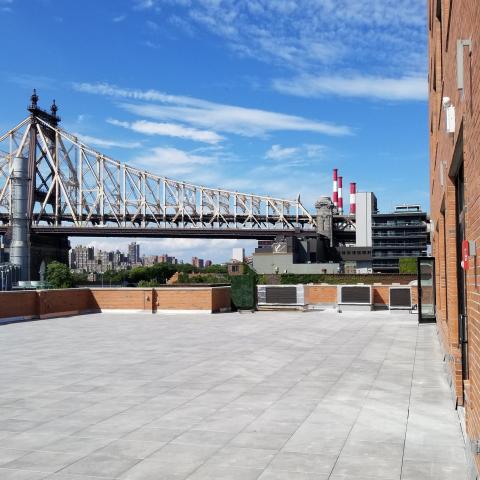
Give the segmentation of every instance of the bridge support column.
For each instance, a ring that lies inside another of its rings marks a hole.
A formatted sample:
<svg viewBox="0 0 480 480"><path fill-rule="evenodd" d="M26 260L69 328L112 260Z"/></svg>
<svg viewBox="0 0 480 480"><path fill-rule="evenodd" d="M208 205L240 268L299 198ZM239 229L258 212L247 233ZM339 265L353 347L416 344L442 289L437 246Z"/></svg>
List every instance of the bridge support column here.
<svg viewBox="0 0 480 480"><path fill-rule="evenodd" d="M27 281L30 280L30 232L28 210L28 190L29 186L28 169L28 157L15 157L13 161L12 188L12 211L11 215L12 221L12 238L10 248L10 262L19 266L20 270L19 280Z"/></svg>
<svg viewBox="0 0 480 480"><path fill-rule="evenodd" d="M315 205L317 213L317 233L329 239L330 246L333 246L333 203L329 197L321 197L316 203Z"/></svg>
<svg viewBox="0 0 480 480"><path fill-rule="evenodd" d="M38 235L31 232L30 239L30 280L40 280L40 270L42 262L45 262L46 267L51 261L57 261L67 265L69 264L69 257L70 243L67 236L51 235Z"/></svg>

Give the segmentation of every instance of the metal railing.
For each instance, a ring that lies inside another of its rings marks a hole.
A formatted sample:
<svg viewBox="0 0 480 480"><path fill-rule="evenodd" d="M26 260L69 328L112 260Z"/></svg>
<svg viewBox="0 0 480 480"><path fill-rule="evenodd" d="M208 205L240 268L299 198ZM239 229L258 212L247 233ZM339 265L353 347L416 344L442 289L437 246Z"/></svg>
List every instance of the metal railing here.
<svg viewBox="0 0 480 480"><path fill-rule="evenodd" d="M13 286L18 282L20 273L20 268L16 265L8 263L0 263L0 291L7 291L12 290Z"/></svg>

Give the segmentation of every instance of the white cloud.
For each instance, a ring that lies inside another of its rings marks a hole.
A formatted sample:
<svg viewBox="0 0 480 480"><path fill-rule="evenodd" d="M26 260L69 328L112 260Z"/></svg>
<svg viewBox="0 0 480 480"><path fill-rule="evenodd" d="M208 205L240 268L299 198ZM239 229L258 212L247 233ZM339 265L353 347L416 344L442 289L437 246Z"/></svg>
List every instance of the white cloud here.
<svg viewBox="0 0 480 480"><path fill-rule="evenodd" d="M79 138L83 142L89 145L91 145L106 148L117 148L132 149L139 148L143 145L139 142L127 142L108 139L104 139L92 136L80 134L81 133L73 133L73 135Z"/></svg>
<svg viewBox="0 0 480 480"><path fill-rule="evenodd" d="M285 131L312 132L332 136L344 136L352 133L349 127L311 120L303 117L261 110L212 103L204 107L165 106L152 104L138 104L124 103L120 105L126 110L134 114L160 120L180 121L204 128L250 137L263 136L272 132Z"/></svg>
<svg viewBox="0 0 480 480"><path fill-rule="evenodd" d="M274 131L296 131L311 132L334 136L351 135L350 127L312 120L298 116L257 109L221 104L190 97L171 95L154 90L135 90L120 88L113 85L102 83L74 83L73 87L78 91L93 94L152 102L157 103L139 104L126 103L120 104L123 108L134 114L164 121L179 121L203 128L246 136L261 136Z"/></svg>
<svg viewBox="0 0 480 480"><path fill-rule="evenodd" d="M183 175L191 174L197 170L216 163L216 158L197 154L191 152L187 152L173 147L156 147L147 152L134 158L133 163L143 167L155 174L171 177Z"/></svg>
<svg viewBox="0 0 480 480"><path fill-rule="evenodd" d="M112 21L115 23L119 23L124 21L127 17L125 14L121 14L123 15L119 15L112 18Z"/></svg>
<svg viewBox="0 0 480 480"><path fill-rule="evenodd" d="M316 97L332 95L344 97L359 97L386 100L404 101L408 100L421 101L426 100L428 95L427 80L424 76L405 76L397 78L388 78L376 76L370 76L354 75L350 77L332 76L309 76L301 76L291 79L278 79L273 82L274 89L280 92L305 97Z"/></svg>
<svg viewBox="0 0 480 480"><path fill-rule="evenodd" d="M288 147L281 147L281 145L273 145L267 152L265 156L267 159L280 160L287 159L292 157L299 153L299 149L295 147L286 148Z"/></svg>
<svg viewBox="0 0 480 480"><path fill-rule="evenodd" d="M131 122L119 121L115 119L110 119L106 121L113 125L119 126L141 133L149 135L158 135L181 138L205 143L212 144L218 143L224 138L212 131L200 130L176 124L168 123L159 123L142 120Z"/></svg>
<svg viewBox="0 0 480 480"><path fill-rule="evenodd" d="M312 144L305 144L294 147L282 147L281 145L275 144L265 153L265 158L276 162L275 166L269 165L270 172L284 173L290 169L302 167L312 167L316 161L323 159L326 147L322 145Z"/></svg>

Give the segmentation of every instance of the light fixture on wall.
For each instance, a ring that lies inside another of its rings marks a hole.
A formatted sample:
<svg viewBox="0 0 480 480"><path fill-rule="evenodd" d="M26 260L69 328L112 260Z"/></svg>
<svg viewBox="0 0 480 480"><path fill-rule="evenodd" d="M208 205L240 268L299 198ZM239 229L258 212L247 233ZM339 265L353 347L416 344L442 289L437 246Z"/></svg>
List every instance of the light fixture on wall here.
<svg viewBox="0 0 480 480"><path fill-rule="evenodd" d="M450 97L443 97L442 101L442 105L445 112L446 122L446 129L447 133L455 133L455 108L451 101Z"/></svg>

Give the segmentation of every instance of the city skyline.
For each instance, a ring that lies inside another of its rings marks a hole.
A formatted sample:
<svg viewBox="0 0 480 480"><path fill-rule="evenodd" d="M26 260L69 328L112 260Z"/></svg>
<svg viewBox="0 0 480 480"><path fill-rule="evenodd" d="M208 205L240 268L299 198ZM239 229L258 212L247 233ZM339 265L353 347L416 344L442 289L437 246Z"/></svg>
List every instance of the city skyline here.
<svg viewBox="0 0 480 480"><path fill-rule="evenodd" d="M190 259L177 258L177 257L164 252L160 254L149 254L141 253L141 243L134 242L130 242L125 250L117 248L113 250L107 249L103 250L92 245L91 246L79 244L72 248L69 253L69 265L71 269L79 272L83 271L88 273L97 272L104 272L108 270L123 270L140 266L150 266L160 263L166 263L174 265L179 265L190 264L194 267L202 269L210 266L214 263L208 258L202 258L195 256Z"/></svg>

